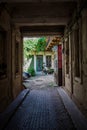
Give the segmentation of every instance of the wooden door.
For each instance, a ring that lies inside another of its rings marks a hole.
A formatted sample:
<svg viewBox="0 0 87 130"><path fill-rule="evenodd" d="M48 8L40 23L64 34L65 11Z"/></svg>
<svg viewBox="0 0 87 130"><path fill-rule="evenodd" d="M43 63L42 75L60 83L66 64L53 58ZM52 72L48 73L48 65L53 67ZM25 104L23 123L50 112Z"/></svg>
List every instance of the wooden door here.
<svg viewBox="0 0 87 130"><path fill-rule="evenodd" d="M43 56L41 55L37 55L36 66L36 70L38 71L42 71L43 61Z"/></svg>

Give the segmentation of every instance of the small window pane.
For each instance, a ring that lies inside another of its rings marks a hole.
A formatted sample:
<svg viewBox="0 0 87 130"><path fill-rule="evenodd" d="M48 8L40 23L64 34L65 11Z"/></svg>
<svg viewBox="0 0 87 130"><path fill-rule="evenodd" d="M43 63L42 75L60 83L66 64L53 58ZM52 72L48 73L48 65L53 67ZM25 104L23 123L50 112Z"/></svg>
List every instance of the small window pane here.
<svg viewBox="0 0 87 130"><path fill-rule="evenodd" d="M46 56L46 65L47 67L51 67L51 56Z"/></svg>

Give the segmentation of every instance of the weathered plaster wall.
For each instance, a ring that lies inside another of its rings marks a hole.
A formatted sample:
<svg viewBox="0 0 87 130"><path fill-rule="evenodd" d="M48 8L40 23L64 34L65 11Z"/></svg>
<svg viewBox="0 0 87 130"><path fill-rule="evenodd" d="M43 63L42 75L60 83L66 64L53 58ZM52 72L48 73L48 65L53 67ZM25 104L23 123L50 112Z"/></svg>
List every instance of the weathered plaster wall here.
<svg viewBox="0 0 87 130"><path fill-rule="evenodd" d="M69 93L72 98L81 105L84 105L86 109L87 107L87 10L83 10L81 13L81 14L77 21L73 24L71 28L68 29L70 30L65 31L65 40L67 36L68 38L69 36L69 74L66 74L66 63L67 59L66 54L65 55L65 88ZM79 27L79 42L78 40L80 48L79 49L79 55L80 59L79 61L80 71L80 75L77 77L75 74L76 65L75 62L76 55L75 51L76 43L76 35L75 37L76 33L75 32L78 27ZM64 44L65 45L66 43L66 39ZM65 53L66 53L66 47L65 49Z"/></svg>
<svg viewBox="0 0 87 130"><path fill-rule="evenodd" d="M66 90L70 93L68 94L72 93L71 84L71 36L69 32L68 32L67 36L65 37L65 46L64 44L65 48L64 46L65 50L65 86ZM66 68L67 60L67 51L66 47L67 45L66 44L69 44L69 73L66 73L66 70L67 66ZM68 40L69 37L69 42ZM67 41L68 41L68 42L67 43Z"/></svg>
<svg viewBox="0 0 87 130"><path fill-rule="evenodd" d="M54 49L54 80L58 86L58 46L55 46Z"/></svg>
<svg viewBox="0 0 87 130"><path fill-rule="evenodd" d="M0 79L0 112L2 112L8 105L19 93L22 89L22 46L21 35L18 28L15 28L12 24L10 20L10 16L6 10L2 10L0 13L0 27L3 28L6 33L6 43L5 43L7 47L6 51L7 61L7 74L6 78L4 78ZM15 43L18 42L19 44L18 56L19 62L18 60L19 66L19 70L17 74L15 72L15 65L16 61L14 60L16 60L15 55L16 57L15 52Z"/></svg>
<svg viewBox="0 0 87 130"><path fill-rule="evenodd" d="M84 102L83 102L85 107L87 108L87 9L84 9L82 13L82 45L83 51L82 62L83 70L82 68L83 74L83 87L82 87L84 95Z"/></svg>
<svg viewBox="0 0 87 130"><path fill-rule="evenodd" d="M83 34L82 29L82 21L83 23L82 19L82 15L74 25L73 28L73 36L74 34L73 39L73 44L72 48L73 52L73 55L72 68L73 66L72 70L73 76L72 74L73 78L73 82L72 80L73 86L73 96L78 100L80 104L83 104L84 100L84 91L83 93L84 90L82 80L82 75L83 77L82 70L82 57L83 53L82 55L83 50L82 45L82 32ZM76 67L75 60L76 56L75 51L76 42L74 41L76 41L75 37L76 39L75 32L78 26L79 28L79 41L78 39L79 45L79 62L80 72L80 76L79 77L75 76L75 71Z"/></svg>
<svg viewBox="0 0 87 130"><path fill-rule="evenodd" d="M2 27L6 32L6 38L7 50L6 54L7 52L7 77L3 79L0 79L0 111L2 111L10 102L12 98L11 89L11 30L10 23L10 19L9 15L6 10L4 10L0 12L0 27Z"/></svg>
<svg viewBox="0 0 87 130"><path fill-rule="evenodd" d="M13 97L15 98L19 93L22 89L22 68L21 70L22 66L22 42L21 35L20 31L18 27L13 26L12 29L12 89ZM16 72L16 60L18 60L18 68L18 72ZM18 45L18 52L16 52L16 48L17 50L16 45L17 43ZM16 58L16 53L18 53L17 57ZM18 56L18 59L17 58Z"/></svg>

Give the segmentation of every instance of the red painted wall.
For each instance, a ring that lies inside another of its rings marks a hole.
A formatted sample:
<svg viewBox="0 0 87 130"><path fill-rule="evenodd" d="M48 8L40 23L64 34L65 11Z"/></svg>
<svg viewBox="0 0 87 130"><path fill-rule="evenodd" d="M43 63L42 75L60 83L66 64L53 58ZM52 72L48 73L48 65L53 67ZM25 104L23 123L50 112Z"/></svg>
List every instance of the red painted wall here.
<svg viewBox="0 0 87 130"><path fill-rule="evenodd" d="M62 69L62 46L60 44L58 47L58 69Z"/></svg>

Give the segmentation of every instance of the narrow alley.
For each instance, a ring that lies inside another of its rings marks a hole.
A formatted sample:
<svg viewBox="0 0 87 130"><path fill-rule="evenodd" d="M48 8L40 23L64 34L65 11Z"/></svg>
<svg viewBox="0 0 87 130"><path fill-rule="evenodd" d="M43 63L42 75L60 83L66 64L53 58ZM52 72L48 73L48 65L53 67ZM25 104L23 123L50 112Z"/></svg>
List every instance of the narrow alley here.
<svg viewBox="0 0 87 130"><path fill-rule="evenodd" d="M12 117L9 117L7 122L3 123L4 124L2 128L6 130L78 130L82 129L87 130L86 120L85 119L74 104L73 104L71 100L62 88L56 86L54 87L55 84L53 79L53 75L46 75L42 76L37 76L28 80L27 79L25 85L29 88L24 90L26 94L24 95L26 95L23 100L18 106L12 113L11 116ZM12 108L13 107L17 105L14 105L11 108L11 104L9 108L12 112ZM6 116L7 115L8 117L8 112L4 115ZM70 109L72 109L71 111L70 113ZM29 87L32 86L31 88ZM30 86L29 84L30 82ZM15 104L17 103L13 103Z"/></svg>
<svg viewBox="0 0 87 130"><path fill-rule="evenodd" d="M0 130L87 130L87 0L0 0Z"/></svg>

